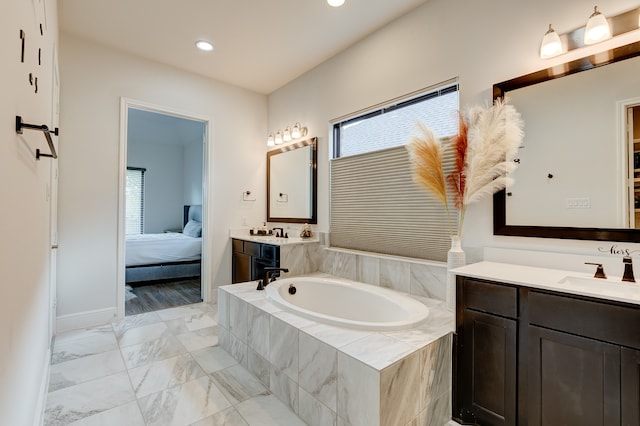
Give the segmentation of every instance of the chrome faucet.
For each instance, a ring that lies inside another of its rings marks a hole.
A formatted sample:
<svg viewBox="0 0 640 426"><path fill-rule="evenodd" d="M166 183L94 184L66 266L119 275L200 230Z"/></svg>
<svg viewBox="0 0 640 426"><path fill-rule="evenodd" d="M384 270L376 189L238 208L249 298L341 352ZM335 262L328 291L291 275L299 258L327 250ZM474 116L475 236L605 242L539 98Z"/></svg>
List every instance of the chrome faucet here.
<svg viewBox="0 0 640 426"><path fill-rule="evenodd" d="M624 256L623 258L624 270L622 281L632 282L636 282L634 277L632 260L631 256Z"/></svg>
<svg viewBox="0 0 640 426"><path fill-rule="evenodd" d="M281 271L286 273L290 272L288 268L271 267L264 267L264 274L263 278L259 280L256 290L263 290L271 282L275 280L275 277L270 278L270 272L279 272Z"/></svg>

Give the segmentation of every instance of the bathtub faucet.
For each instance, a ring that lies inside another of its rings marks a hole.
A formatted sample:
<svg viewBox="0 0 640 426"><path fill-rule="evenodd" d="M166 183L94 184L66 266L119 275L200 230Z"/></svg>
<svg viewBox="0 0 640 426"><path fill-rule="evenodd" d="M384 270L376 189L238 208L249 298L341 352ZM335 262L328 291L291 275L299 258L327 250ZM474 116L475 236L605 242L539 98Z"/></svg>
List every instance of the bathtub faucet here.
<svg viewBox="0 0 640 426"><path fill-rule="evenodd" d="M270 273L273 272L277 272L281 271L286 273L290 272L288 268L271 267L265 267L264 270L264 274L263 278L258 281L258 284L256 290L264 290L264 289L271 281L275 280L275 277L271 278L270 277Z"/></svg>

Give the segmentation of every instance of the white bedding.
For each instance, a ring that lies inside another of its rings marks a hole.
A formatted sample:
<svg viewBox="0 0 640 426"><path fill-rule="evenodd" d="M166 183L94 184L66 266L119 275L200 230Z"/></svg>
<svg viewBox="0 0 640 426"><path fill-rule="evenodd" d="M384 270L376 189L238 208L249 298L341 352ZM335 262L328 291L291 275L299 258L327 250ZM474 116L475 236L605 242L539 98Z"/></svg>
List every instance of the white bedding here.
<svg viewBox="0 0 640 426"><path fill-rule="evenodd" d="M175 262L197 260L201 259L201 253L202 239L192 237L179 233L164 233L162 234L150 234L130 235L126 236L126 266L134 266L163 263L164 262Z"/></svg>

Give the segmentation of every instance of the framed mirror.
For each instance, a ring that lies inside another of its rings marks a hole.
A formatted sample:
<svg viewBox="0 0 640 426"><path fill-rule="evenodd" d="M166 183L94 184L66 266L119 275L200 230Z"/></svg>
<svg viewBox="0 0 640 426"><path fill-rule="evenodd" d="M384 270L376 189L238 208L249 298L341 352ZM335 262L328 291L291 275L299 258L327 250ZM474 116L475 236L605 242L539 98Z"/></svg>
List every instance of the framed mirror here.
<svg viewBox="0 0 640 426"><path fill-rule="evenodd" d="M316 137L296 143L267 152L267 218L269 222L301 223L317 224L317 139Z"/></svg>
<svg viewBox="0 0 640 426"><path fill-rule="evenodd" d="M496 84L493 88L493 99L506 96L521 114L525 123L525 136L517 158L519 165L513 175L514 184L494 195L494 235L501 235L574 239L640 242L640 41L624 46Z"/></svg>

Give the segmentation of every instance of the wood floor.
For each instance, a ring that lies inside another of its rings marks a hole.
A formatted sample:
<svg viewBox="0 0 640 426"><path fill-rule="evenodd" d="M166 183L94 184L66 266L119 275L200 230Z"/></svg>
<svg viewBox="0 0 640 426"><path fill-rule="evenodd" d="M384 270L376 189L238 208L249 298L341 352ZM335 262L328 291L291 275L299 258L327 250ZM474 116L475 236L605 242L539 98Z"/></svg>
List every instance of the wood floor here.
<svg viewBox="0 0 640 426"><path fill-rule="evenodd" d="M141 285L127 285L125 304L125 315L127 316L189 304L201 302L201 290L200 277L172 281L154 282L149 284Z"/></svg>

